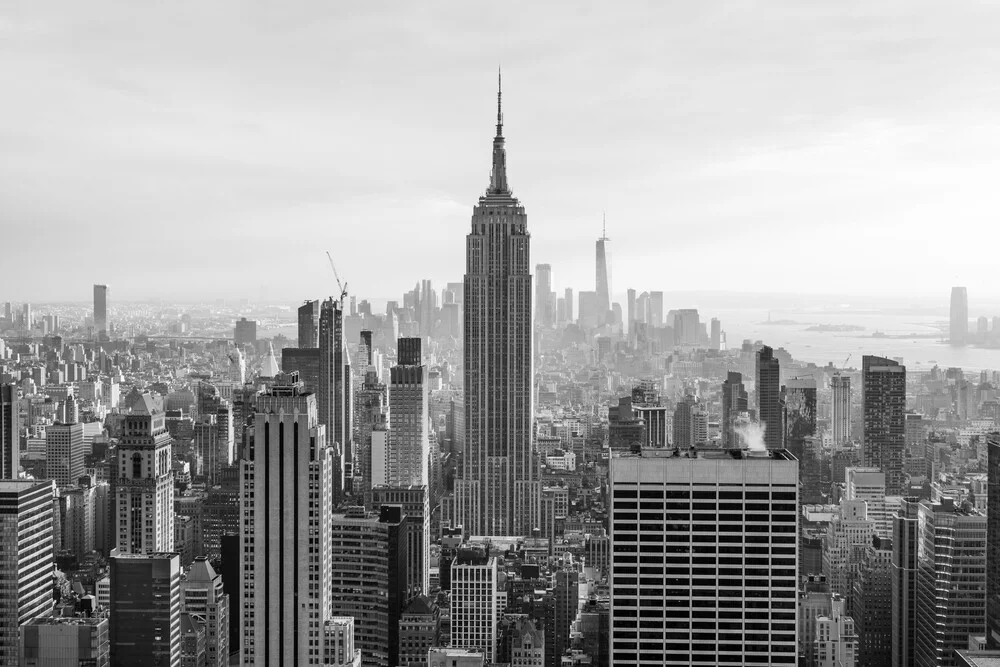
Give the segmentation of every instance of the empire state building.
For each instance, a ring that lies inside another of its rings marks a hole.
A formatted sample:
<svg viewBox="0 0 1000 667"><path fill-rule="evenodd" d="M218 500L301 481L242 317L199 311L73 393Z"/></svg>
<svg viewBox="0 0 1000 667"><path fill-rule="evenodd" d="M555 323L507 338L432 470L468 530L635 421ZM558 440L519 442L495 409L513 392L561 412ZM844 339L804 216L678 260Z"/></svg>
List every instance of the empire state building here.
<svg viewBox="0 0 1000 667"><path fill-rule="evenodd" d="M468 535L530 535L533 529L540 526L540 474L532 440L533 407L532 340L532 277L530 273L530 241L524 208L512 194L507 181L505 143L502 131L501 93L498 86L497 122L492 154L492 169L489 187L474 208L467 243L464 304L464 384L466 440L462 467L455 489L455 517Z"/></svg>

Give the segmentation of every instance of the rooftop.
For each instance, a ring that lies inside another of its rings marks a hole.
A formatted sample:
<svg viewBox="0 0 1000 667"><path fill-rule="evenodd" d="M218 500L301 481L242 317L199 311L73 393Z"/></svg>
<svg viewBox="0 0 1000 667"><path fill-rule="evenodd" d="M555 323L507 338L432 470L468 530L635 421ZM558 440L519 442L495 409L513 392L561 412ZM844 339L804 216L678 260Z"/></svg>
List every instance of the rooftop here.
<svg viewBox="0 0 1000 667"><path fill-rule="evenodd" d="M659 448L644 448L638 452L619 450L613 452L614 458L697 458L713 460L730 459L742 460L747 459L795 460L793 455L787 450L783 449L768 450L736 449L696 448L687 449Z"/></svg>

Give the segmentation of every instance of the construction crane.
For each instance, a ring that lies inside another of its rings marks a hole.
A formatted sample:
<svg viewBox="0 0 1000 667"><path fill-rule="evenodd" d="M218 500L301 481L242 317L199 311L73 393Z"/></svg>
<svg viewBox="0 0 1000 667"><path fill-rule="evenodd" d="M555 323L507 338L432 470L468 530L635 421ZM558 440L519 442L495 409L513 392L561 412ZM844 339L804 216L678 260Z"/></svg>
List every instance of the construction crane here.
<svg viewBox="0 0 1000 667"><path fill-rule="evenodd" d="M339 289L340 289L340 303L342 308L344 307L347 294L347 283L343 283L340 279L330 252L326 251L327 256L336 281Z"/></svg>
<svg viewBox="0 0 1000 667"><path fill-rule="evenodd" d="M847 364L852 356L852 352L850 355L849 353L847 357L845 360L842 365L842 368L846 370L847 368Z"/></svg>

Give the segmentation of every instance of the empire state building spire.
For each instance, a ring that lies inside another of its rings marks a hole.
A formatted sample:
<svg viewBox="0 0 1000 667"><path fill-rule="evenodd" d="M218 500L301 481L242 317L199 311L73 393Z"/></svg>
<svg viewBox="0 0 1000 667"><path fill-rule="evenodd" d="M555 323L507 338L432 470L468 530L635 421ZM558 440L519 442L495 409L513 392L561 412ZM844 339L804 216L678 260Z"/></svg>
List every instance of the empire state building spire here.
<svg viewBox="0 0 1000 667"><path fill-rule="evenodd" d="M487 194L511 194L507 183L505 142L502 131L503 125L501 98L502 94L502 80L500 71L498 69L498 103L496 133L493 143L493 157L490 184Z"/></svg>

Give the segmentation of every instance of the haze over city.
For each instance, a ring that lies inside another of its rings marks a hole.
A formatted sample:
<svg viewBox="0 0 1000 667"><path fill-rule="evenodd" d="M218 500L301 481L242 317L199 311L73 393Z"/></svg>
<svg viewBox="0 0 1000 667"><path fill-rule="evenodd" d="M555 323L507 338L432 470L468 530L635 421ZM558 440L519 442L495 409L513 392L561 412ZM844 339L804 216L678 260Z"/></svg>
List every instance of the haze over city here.
<svg viewBox="0 0 1000 667"><path fill-rule="evenodd" d="M440 283L460 278L470 201L484 189L497 64L503 67L511 188L529 208L533 262L552 263L554 287L593 285L592 248L605 212L614 261L613 292L635 284L657 289L841 295L946 308L949 285L968 285L971 307L1000 301L991 264L977 260L975 249L996 221L995 155L1000 147L995 33L1000 7L987 3L682 3L540 7L531 3L423 6L377 3L358 7L324 4L6 2L0 4L0 216L5 274L22 277L8 299L85 301L89 282L110 283L116 299L234 297L294 301L333 290L322 249L330 249L356 293L391 298L423 276Z"/></svg>

